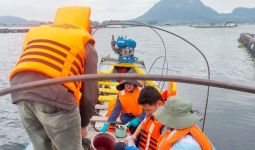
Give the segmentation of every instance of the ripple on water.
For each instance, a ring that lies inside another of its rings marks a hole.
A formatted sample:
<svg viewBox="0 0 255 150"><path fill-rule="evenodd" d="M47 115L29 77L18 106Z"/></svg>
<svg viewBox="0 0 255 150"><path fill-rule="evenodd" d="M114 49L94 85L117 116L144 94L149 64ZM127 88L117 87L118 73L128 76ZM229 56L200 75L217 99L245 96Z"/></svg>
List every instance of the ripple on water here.
<svg viewBox="0 0 255 150"><path fill-rule="evenodd" d="M9 142L8 144L4 144L0 146L0 149L3 150L24 150L26 148L26 144L25 143L19 144L20 143Z"/></svg>

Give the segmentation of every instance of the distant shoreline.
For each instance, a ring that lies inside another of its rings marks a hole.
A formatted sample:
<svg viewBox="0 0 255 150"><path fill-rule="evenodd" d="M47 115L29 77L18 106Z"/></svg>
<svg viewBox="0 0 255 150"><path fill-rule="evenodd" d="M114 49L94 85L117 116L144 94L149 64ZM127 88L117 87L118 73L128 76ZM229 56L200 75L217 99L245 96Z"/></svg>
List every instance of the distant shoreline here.
<svg viewBox="0 0 255 150"><path fill-rule="evenodd" d="M1 29L0 27L0 33L25 33L29 31L29 28L12 28L14 29L8 28L3 28Z"/></svg>

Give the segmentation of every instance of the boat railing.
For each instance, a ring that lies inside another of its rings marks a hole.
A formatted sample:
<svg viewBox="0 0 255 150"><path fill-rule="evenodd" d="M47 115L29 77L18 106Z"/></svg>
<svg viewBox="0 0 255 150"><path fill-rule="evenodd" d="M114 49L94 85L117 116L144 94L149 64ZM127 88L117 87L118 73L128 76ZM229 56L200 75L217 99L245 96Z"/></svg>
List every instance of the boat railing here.
<svg viewBox="0 0 255 150"><path fill-rule="evenodd" d="M14 92L16 92L33 88L36 88L44 86L66 82L76 81L89 80L113 80L111 79L119 80L128 79L139 80L143 80L164 81L173 81L183 83L193 84L207 86L221 88L232 90L233 90L255 94L255 87L244 85L231 83L227 82L198 78L182 76L168 75L148 74L133 74L128 73L124 74L95 74L81 75L65 77L61 78L49 79L32 82L17 85L3 89L0 90L0 96L1 96Z"/></svg>

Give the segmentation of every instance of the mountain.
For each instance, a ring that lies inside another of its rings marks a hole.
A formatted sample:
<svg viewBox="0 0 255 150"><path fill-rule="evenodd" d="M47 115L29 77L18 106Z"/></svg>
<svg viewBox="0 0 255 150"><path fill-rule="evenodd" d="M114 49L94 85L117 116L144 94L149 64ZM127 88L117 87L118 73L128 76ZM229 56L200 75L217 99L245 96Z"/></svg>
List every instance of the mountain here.
<svg viewBox="0 0 255 150"><path fill-rule="evenodd" d="M42 23L42 22L37 21L33 20L26 20L22 18L18 17L10 16L0 16L0 25L8 26L15 25L29 25L27 26L32 25L38 25Z"/></svg>
<svg viewBox="0 0 255 150"><path fill-rule="evenodd" d="M232 21L240 23L251 22L255 23L255 8L251 9L245 8L236 8L232 13L228 14L220 14L211 8L206 6L199 0L162 0L155 5L147 12L143 15L135 19L135 20L149 23L172 23L176 24L199 23L221 23L229 21Z"/></svg>
<svg viewBox="0 0 255 150"><path fill-rule="evenodd" d="M243 8L239 7L239 8L234 9L232 13L230 14L222 14L223 18L230 18L232 21L240 23L255 23L255 8Z"/></svg>

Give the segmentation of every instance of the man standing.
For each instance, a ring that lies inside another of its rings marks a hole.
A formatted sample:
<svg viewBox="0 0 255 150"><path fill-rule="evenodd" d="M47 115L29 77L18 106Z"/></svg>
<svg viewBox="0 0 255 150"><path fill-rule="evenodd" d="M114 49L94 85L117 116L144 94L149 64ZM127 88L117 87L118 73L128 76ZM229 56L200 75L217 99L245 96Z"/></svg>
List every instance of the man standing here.
<svg viewBox="0 0 255 150"><path fill-rule="evenodd" d="M86 7L64 7L57 10L54 23L49 25L44 25L37 27L32 27L26 36L23 47L23 51L17 63L9 77L11 81L11 86L34 81L64 77L75 75L92 74L97 72L97 53L94 48L94 40L90 33L90 8ZM86 136L86 128L94 111L94 107L98 97L98 89L96 81L77 81L73 82L69 82L16 92L11 94L12 102L17 105L22 122L31 140L35 150L50 150L52 144L59 150L79 150L83 149L81 139Z"/></svg>

